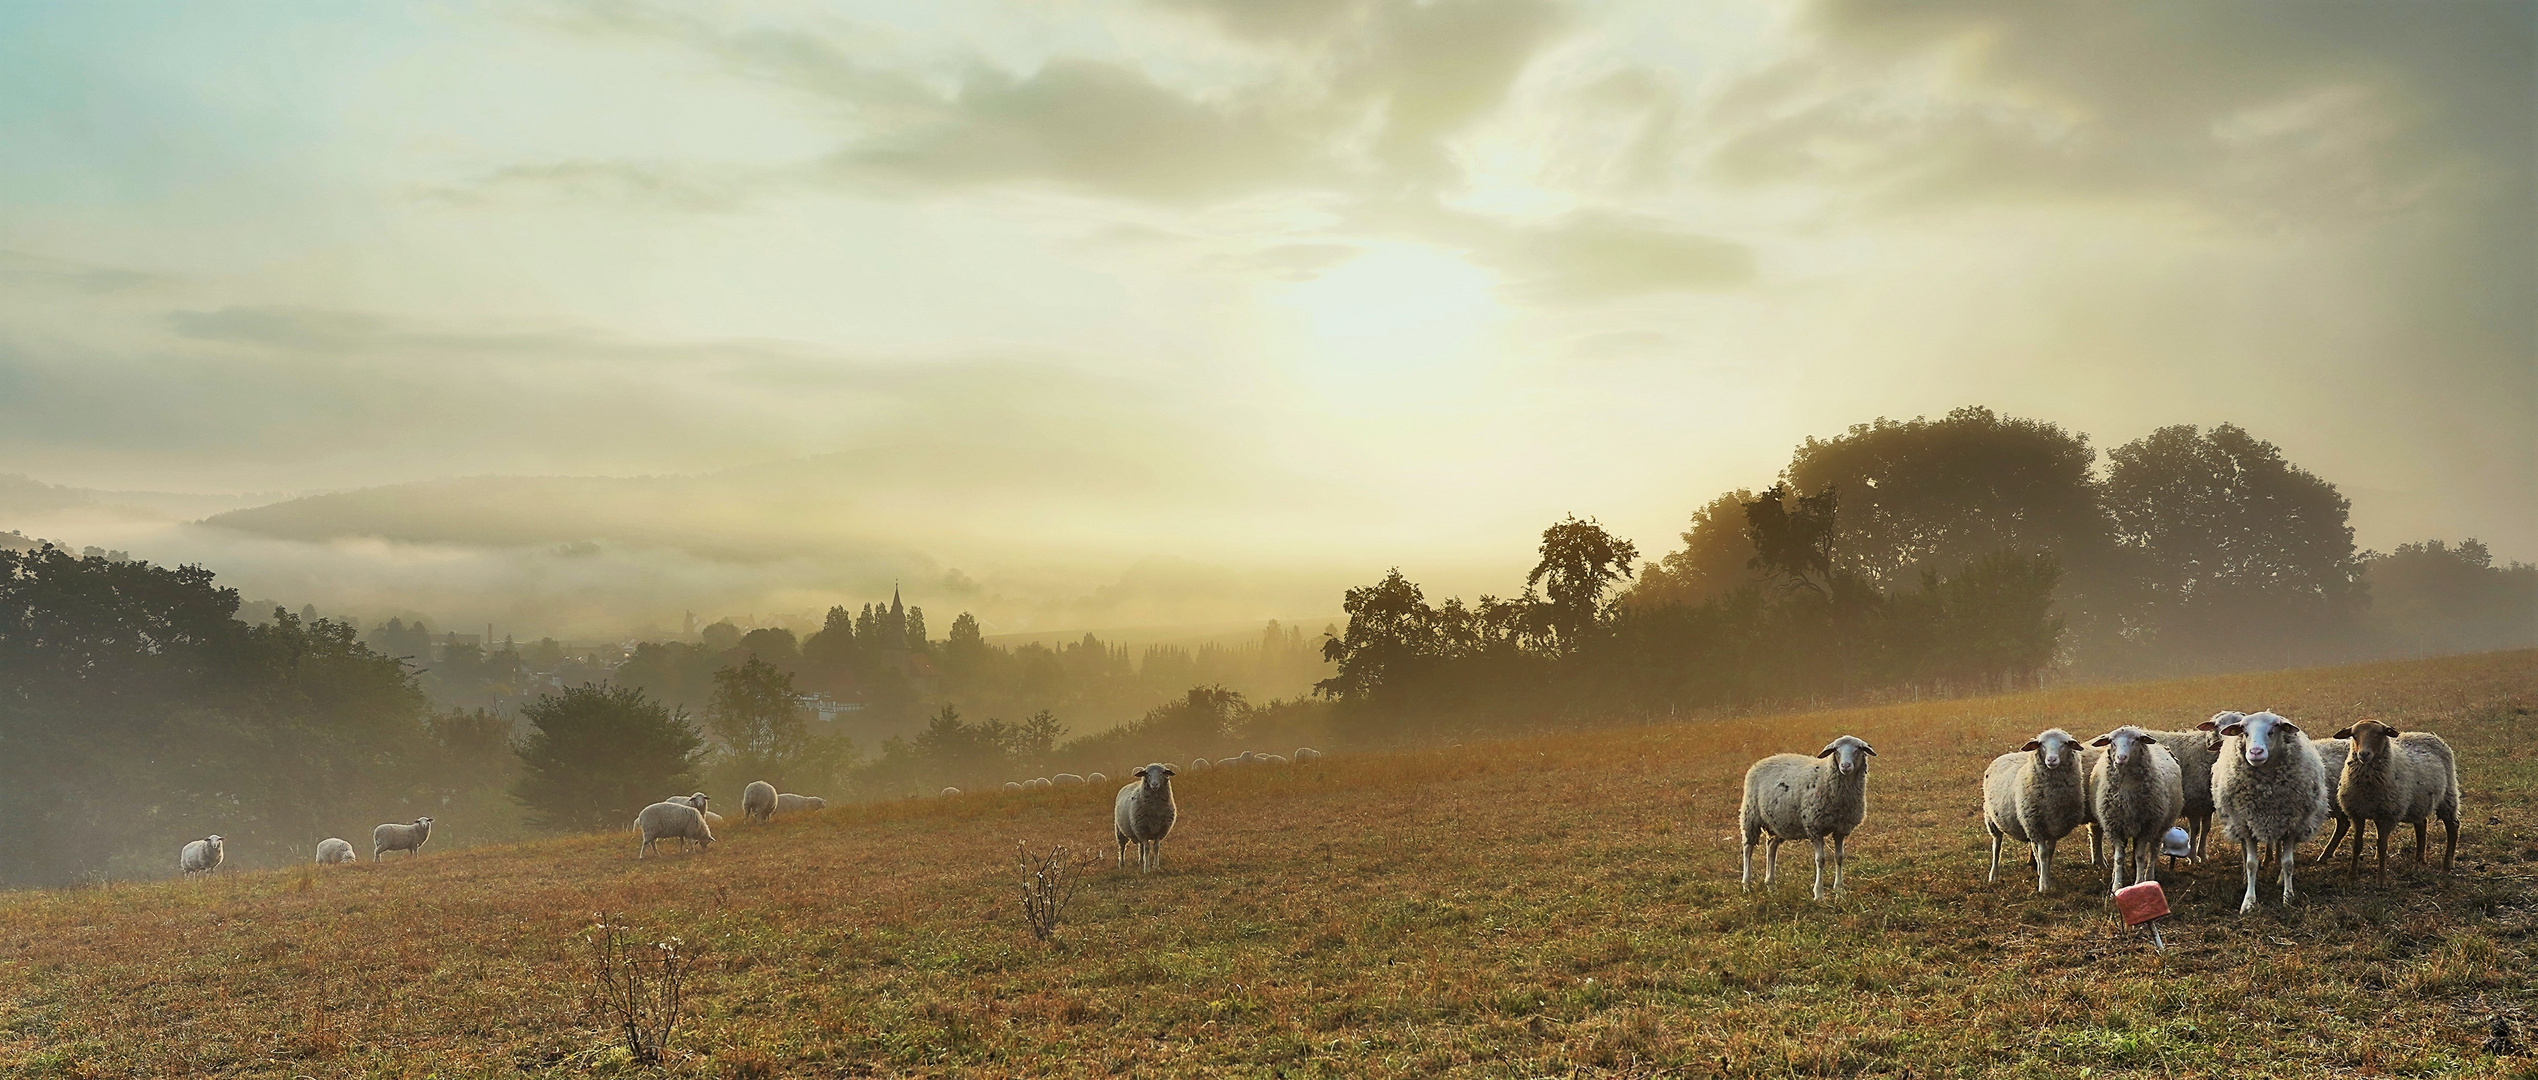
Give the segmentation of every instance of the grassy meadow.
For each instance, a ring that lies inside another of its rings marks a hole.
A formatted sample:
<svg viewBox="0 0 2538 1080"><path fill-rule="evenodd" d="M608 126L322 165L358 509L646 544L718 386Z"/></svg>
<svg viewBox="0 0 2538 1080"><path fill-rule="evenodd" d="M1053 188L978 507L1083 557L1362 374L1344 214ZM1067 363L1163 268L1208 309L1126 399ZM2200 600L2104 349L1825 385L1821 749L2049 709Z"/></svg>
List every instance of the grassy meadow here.
<svg viewBox="0 0 2538 1080"><path fill-rule="evenodd" d="M1421 751L1338 756L1311 766L1181 773L1181 818L1156 876L1110 870L1109 791L1078 788L842 807L754 828L732 820L711 853L636 861L632 834L592 835L428 854L375 867L309 868L0 896L0 1074L29 1077L670 1075L675 1076L1607 1076L2538 1075L2538 722L2538 653L2520 652L1576 732ZM2119 723L2182 727L2222 708L2274 708L2321 735L2366 715L2443 734L2458 749L2466 791L2457 875L2397 856L2390 883L2303 866L2300 902L2240 918L2235 850L2171 876L2167 952L2115 923L2081 844L2064 846L2057 892L2038 897L2023 863L1987 885L1978 778L1986 761L2049 725L2091 736ZM1849 893L1821 905L1806 899L1807 848L1785 848L1781 890L1740 896L1734 823L1742 769L1767 752L1813 750L1842 732L1875 744L1867 821L1852 841ZM679 935L700 959L668 1064L639 1069L586 1004L583 929L603 909L652 935ZM1016 841L1071 843L1102 859L1052 946L1025 932L1013 881ZM2517 1049L2488 1043L2499 1015Z"/></svg>

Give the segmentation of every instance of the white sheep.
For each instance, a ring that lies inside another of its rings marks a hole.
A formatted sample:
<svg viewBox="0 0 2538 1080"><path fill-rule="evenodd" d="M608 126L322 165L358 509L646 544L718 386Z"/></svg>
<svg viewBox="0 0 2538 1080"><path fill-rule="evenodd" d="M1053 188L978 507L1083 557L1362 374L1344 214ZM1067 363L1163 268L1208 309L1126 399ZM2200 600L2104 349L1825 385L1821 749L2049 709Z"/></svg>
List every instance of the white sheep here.
<svg viewBox="0 0 2538 1080"><path fill-rule="evenodd" d="M1054 786L1083 786L1087 781L1084 776L1072 773L1059 773L1050 778Z"/></svg>
<svg viewBox="0 0 2538 1080"><path fill-rule="evenodd" d="M772 784L762 780L753 780L744 787L742 801L745 819L752 822L763 823L769 820L777 810L778 792Z"/></svg>
<svg viewBox="0 0 2538 1080"><path fill-rule="evenodd" d="M1199 757L1192 760L1190 767L1191 772L1201 771L1211 767L1211 762L1207 758Z"/></svg>
<svg viewBox="0 0 2538 1080"><path fill-rule="evenodd" d="M1118 846L1114 865L1123 867L1127 844L1136 843L1140 852L1141 873L1160 869L1160 846L1171 830L1177 818L1177 806L1169 781L1176 771L1167 764L1158 762L1135 770L1136 779L1119 790L1114 803L1115 836Z"/></svg>
<svg viewBox="0 0 2538 1080"><path fill-rule="evenodd" d="M387 823L375 827L373 832L374 850L374 863L378 863L385 853L393 851L406 851L410 857L418 856L420 847L427 841L434 818L423 816L408 824Z"/></svg>
<svg viewBox="0 0 2538 1080"><path fill-rule="evenodd" d="M1324 755L1321 751L1308 747L1300 747L1293 753L1293 760L1299 764L1308 763L1320 760Z"/></svg>
<svg viewBox="0 0 2538 1080"><path fill-rule="evenodd" d="M2174 756L2148 732L2134 725L2123 725L2090 741L2092 746L2102 748L2088 782L2092 819L2104 832L2113 890L2156 877L2159 843L2180 814L2184 800L2180 769Z"/></svg>
<svg viewBox="0 0 2538 1080"><path fill-rule="evenodd" d="M2184 818L2192 849L2189 858L2198 861L2205 857L2214 810L2211 798L2211 771L2219 756L2224 741L2216 729L2244 715L2234 711L2222 711L2196 728L2176 731L2153 730L2150 734L2175 757L2179 766L2184 800L2181 814Z"/></svg>
<svg viewBox="0 0 2538 1080"><path fill-rule="evenodd" d="M1098 786L1106 784L1109 777L1104 773L1096 771L1088 774L1085 779L1087 784L1093 786Z"/></svg>
<svg viewBox="0 0 2538 1080"><path fill-rule="evenodd" d="M675 838L681 840L683 849L689 843L695 843L701 850L709 850L715 838L702 812L685 800L667 800L649 805L639 812L635 827L642 836L637 858L647 858L659 840Z"/></svg>
<svg viewBox="0 0 2538 1080"><path fill-rule="evenodd" d="M1824 840L1831 838L1834 852L1834 891L1837 896L1842 889L1845 840L1864 819L1864 784L1873 747L1847 734L1832 741L1812 758L1796 754L1776 754L1759 761L1747 771L1740 813L1742 848L1740 889L1750 885L1753 850L1766 832L1770 834L1764 885L1775 885L1777 851L1785 840L1806 838L1815 848L1815 899L1823 899Z"/></svg>
<svg viewBox="0 0 2538 1080"><path fill-rule="evenodd" d="M1051 779L1044 777L1038 777L1024 782L1024 788L1031 790L1049 789L1052 785Z"/></svg>
<svg viewBox="0 0 2538 1080"><path fill-rule="evenodd" d="M315 852L315 863L319 865L357 864L357 852L349 842L341 838L329 837L318 845Z"/></svg>
<svg viewBox="0 0 2538 1080"><path fill-rule="evenodd" d="M2389 831L2402 821L2415 827L2417 863L2426 863L2427 821L2437 816L2445 826L2444 873L2452 872L2457 838L2460 789L2453 750L2439 736L2426 732L2402 732L2382 722L2366 719L2336 734L2339 739L2351 739L2351 752L2336 784L2339 806L2353 824L2352 872L2358 876L2364 830L2378 825L2378 874L2386 879Z"/></svg>
<svg viewBox="0 0 2538 1080"><path fill-rule="evenodd" d="M2241 914L2252 912L2257 905L2256 880L2260 861L2269 850L2279 857L2282 900L2288 904L2294 897L2294 866L2297 845L2315 833L2328 814L2327 786L2318 752L2296 724L2273 713L2260 711L2219 728L2232 741L2216 764L2213 776L2214 800L2221 827L2241 849L2245 888Z"/></svg>
<svg viewBox="0 0 2538 1080"><path fill-rule="evenodd" d="M1020 783L1008 781L1002 785L1002 790L1009 793L1019 792L1024 790L1024 786Z"/></svg>
<svg viewBox="0 0 2538 1080"><path fill-rule="evenodd" d="M184 875L207 874L217 869L225 858L225 838L218 834L211 834L204 838L188 842L180 850L180 870Z"/></svg>
<svg viewBox="0 0 2538 1080"><path fill-rule="evenodd" d="M941 790L940 794L944 797L951 797L960 795L962 792L960 788L947 786Z"/></svg>
<svg viewBox="0 0 2538 1080"><path fill-rule="evenodd" d="M777 812L791 813L814 810L824 809L826 800L822 797L808 796L792 793L781 793L777 796L776 807Z"/></svg>
<svg viewBox="0 0 2538 1080"><path fill-rule="evenodd" d="M1290 763L1287 757L1275 754L1264 754L1254 759L1262 763L1274 765L1286 765Z"/></svg>
<svg viewBox="0 0 2538 1080"><path fill-rule="evenodd" d="M1991 837L1991 862L1988 880L1996 883L2003 843L2012 840L2028 844L2040 894L2051 888L2050 868L2056 845L2089 818L2082 782L2080 741L2063 729L2055 728L2042 732L2016 752L2000 755L1988 766L1984 779L1984 824Z"/></svg>

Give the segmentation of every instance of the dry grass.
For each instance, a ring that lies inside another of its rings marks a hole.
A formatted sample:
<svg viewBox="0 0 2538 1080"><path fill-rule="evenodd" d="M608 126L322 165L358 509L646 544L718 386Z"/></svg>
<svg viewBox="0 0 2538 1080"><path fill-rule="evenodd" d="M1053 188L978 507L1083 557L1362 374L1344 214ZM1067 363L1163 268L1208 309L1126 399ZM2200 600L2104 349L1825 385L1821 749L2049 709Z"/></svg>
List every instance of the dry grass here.
<svg viewBox="0 0 2538 1080"><path fill-rule="evenodd" d="M578 934L598 909L687 941L700 960L668 1073L681 1076L972 1075L1306 1076L1787 1075L2530 1075L2530 1061L2480 1049L2497 1012L2527 1032L2538 888L2538 654L2524 652L1607 731L1254 770L1182 774L1182 815L1159 875L1102 871L1079 898L1058 948L1034 943L1013 912L1010 854L1017 839L1107 848L1110 793L1079 788L842 808L761 828L732 824L711 854L635 861L632 835L598 835L432 855L409 862L16 895L0 900L0 1073L29 1076L456 1076L636 1072L575 996ZM1987 758L2051 724L2090 734L2123 721L2173 727L2222 707L2274 707L2323 730L2368 714L2441 732L2459 747L2468 798L2458 875L2446 880L2404 862L2389 887L2311 870L2301 904L2238 918L2231 860L2183 873L2165 955L2114 924L2079 860L2065 859L2065 890L2042 898L2016 880L1986 886L1977 779ZM1761 899L1738 895L1733 820L1742 766L1768 751L1813 748L1847 730L1878 745L1869 819L1853 848L1850 895L1816 906L1798 886Z"/></svg>

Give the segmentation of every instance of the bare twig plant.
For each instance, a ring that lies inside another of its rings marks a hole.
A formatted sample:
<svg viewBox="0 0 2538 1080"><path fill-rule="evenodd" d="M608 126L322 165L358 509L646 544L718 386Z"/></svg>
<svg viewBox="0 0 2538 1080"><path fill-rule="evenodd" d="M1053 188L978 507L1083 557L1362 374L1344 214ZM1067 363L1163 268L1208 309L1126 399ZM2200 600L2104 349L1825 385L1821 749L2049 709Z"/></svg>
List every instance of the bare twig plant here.
<svg viewBox="0 0 2538 1080"><path fill-rule="evenodd" d="M630 926L613 921L602 911L584 935L591 952L595 1008L624 1034L630 1054L639 1062L649 1064L661 1062L669 1040L682 1015L684 980L694 961L677 936L649 943L639 942Z"/></svg>
<svg viewBox="0 0 2538 1080"><path fill-rule="evenodd" d="M1034 854L1027 843L1017 841L1016 867L1023 909L1028 927L1038 940L1052 941L1067 906L1082 885L1084 867L1066 844L1055 844L1044 854Z"/></svg>

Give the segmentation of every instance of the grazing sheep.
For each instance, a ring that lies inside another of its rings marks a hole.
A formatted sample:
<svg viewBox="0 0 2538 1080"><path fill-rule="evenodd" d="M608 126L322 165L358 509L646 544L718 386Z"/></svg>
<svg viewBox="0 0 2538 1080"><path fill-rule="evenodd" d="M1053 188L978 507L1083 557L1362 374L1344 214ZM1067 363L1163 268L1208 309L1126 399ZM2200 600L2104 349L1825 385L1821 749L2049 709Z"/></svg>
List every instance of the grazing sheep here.
<svg viewBox="0 0 2538 1080"><path fill-rule="evenodd" d="M180 850L180 871L185 875L212 872L220 866L225 856L225 838L218 834L212 834L204 838L188 842Z"/></svg>
<svg viewBox="0 0 2538 1080"><path fill-rule="evenodd" d="M2192 850L2189 858L2198 861L2204 857L2214 810L2211 798L2210 772L2219 755L2224 740L2217 733L2218 727L2244 715L2234 711L2223 711L2196 728L2176 731L2150 731L2150 735L2176 758L2179 767L2184 800L2181 811L2190 838Z"/></svg>
<svg viewBox="0 0 2538 1080"><path fill-rule="evenodd" d="M1106 783L1108 779L1107 775L1101 772L1096 771L1088 774L1086 778L1088 785L1098 786Z"/></svg>
<svg viewBox="0 0 2538 1080"><path fill-rule="evenodd" d="M428 838L434 818L424 815L410 824L383 823L373 829L374 863L378 863L385 853L393 851L407 851L410 858L419 855L419 850Z"/></svg>
<svg viewBox="0 0 2538 1080"><path fill-rule="evenodd" d="M1212 766L1208 758L1201 757L1194 758L1190 766L1191 771L1202 771Z"/></svg>
<svg viewBox="0 0 2538 1080"><path fill-rule="evenodd" d="M1115 836L1118 846L1114 865L1124 867L1124 855L1128 844L1135 842L1139 847L1141 872L1150 872L1160 868L1160 844L1168 835L1177 817L1177 807L1169 781L1176 771L1167 764L1158 762L1135 770L1136 780L1120 788L1114 803Z"/></svg>
<svg viewBox="0 0 2538 1080"><path fill-rule="evenodd" d="M1019 792L1024 790L1024 786L1020 783L1008 781L1002 785L1002 790L1006 792Z"/></svg>
<svg viewBox="0 0 2538 1080"><path fill-rule="evenodd" d="M2352 872L2358 876L2364 830L2378 825L2378 874L2386 880L2389 830L2400 821L2414 826L2418 864L2426 863L2428 819L2438 817L2445 826L2444 874L2453 870L2458 827L2459 785L2453 751L2439 736L2426 732L2402 732L2379 721L2366 719L2336 734L2338 739L2350 739L2351 752L2336 784L2337 801L2353 825Z"/></svg>
<svg viewBox="0 0 2538 1080"><path fill-rule="evenodd" d="M821 797L800 795L793 793L780 793L776 800L776 811L787 813L824 809L826 800Z"/></svg>
<svg viewBox="0 0 2538 1080"><path fill-rule="evenodd" d="M1035 790L1046 789L1052 787L1052 781L1045 777L1038 777L1024 782L1024 788Z"/></svg>
<svg viewBox="0 0 2538 1080"><path fill-rule="evenodd" d="M1080 786L1087 782L1084 776L1072 773L1059 773L1050 778L1054 786Z"/></svg>
<svg viewBox="0 0 2538 1080"><path fill-rule="evenodd" d="M1286 765L1290 763L1289 759L1285 756L1273 754L1264 754L1255 759L1261 763L1276 765Z"/></svg>
<svg viewBox="0 0 2538 1080"><path fill-rule="evenodd" d="M1829 837L1834 845L1834 891L1837 896L1842 888L1845 840L1864 819L1864 783L1873 747L1847 734L1831 742L1812 758L1796 754L1771 755L1752 766L1745 776L1744 796L1740 809L1740 831L1743 844L1740 889L1750 884L1753 849L1766 831L1771 836L1764 882L1767 888L1775 884L1777 852L1783 841L1804 838L1814 846L1816 871L1813 896L1820 901L1824 895L1824 840Z"/></svg>
<svg viewBox="0 0 2538 1080"><path fill-rule="evenodd" d="M1300 747L1293 753L1293 760L1299 764L1308 763L1320 760L1324 756L1322 752L1309 747Z"/></svg>
<svg viewBox="0 0 2538 1080"><path fill-rule="evenodd" d="M1984 780L1984 823L1991 836L1991 863L1988 880L1996 882L2003 843L2012 840L2028 844L2040 894L2051 888L2050 867L2056 845L2089 818L2080 772L2080 741L2061 728L2041 732L2016 752L2000 755L1987 768Z"/></svg>
<svg viewBox="0 0 2538 1080"><path fill-rule="evenodd" d="M963 794L960 788L947 786L939 793L944 797L951 797Z"/></svg>
<svg viewBox="0 0 2538 1080"><path fill-rule="evenodd" d="M683 849L692 842L702 850L709 850L714 837L702 811L682 799L653 803L643 809L636 820L636 827L641 836L638 859L646 858L652 853L657 841L674 838L681 840Z"/></svg>
<svg viewBox="0 0 2538 1080"><path fill-rule="evenodd" d="M778 798L777 788L764 780L754 780L744 787L742 799L745 819L752 822L763 823L771 819L777 808Z"/></svg>
<svg viewBox="0 0 2538 1080"><path fill-rule="evenodd" d="M2173 754L2137 725L2123 725L2090 741L2092 746L2105 748L2090 778L2091 817L2105 834L2113 890L2155 877L2160 840L2178 817L2184 801L2180 769Z"/></svg>
<svg viewBox="0 0 2538 1080"><path fill-rule="evenodd" d="M2329 814L2327 788L2319 755L2307 736L2294 723L2271 712L2256 712L2218 729L2232 741L2215 766L2213 780L2215 806L2223 831L2241 847L2245 889L2240 913L2252 912L2257 904L2256 880L2260 862L2269 848L2279 857L2282 900L2288 904L2294 897L2294 865L2297 845L2312 835Z"/></svg>
<svg viewBox="0 0 2538 1080"><path fill-rule="evenodd" d="M340 838L331 837L322 841L316 848L315 861L317 865L332 865L357 863L357 852L349 842Z"/></svg>

